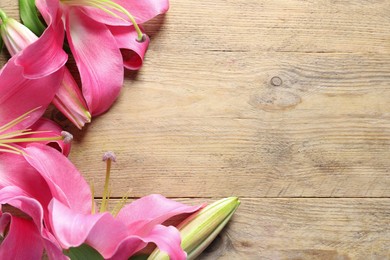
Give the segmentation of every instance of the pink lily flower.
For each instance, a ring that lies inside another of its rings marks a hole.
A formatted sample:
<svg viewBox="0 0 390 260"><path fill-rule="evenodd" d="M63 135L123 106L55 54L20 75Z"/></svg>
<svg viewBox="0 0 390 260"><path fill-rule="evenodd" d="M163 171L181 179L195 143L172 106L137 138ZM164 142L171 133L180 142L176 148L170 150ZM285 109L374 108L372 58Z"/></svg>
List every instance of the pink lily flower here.
<svg viewBox="0 0 390 260"><path fill-rule="evenodd" d="M28 79L23 76L23 68L15 65L15 60L17 56L14 57L5 66L0 72L0 154L4 152L20 154L24 153L20 147L32 142L40 142L46 144L56 144L65 155L68 155L70 151L70 140L72 139L70 134L61 130L61 128L53 122L47 119L41 119L41 117L54 95L59 85L63 70L61 69L47 76L36 79Z"/></svg>
<svg viewBox="0 0 390 260"><path fill-rule="evenodd" d="M31 44L21 52L13 56L5 65L0 72L0 153L4 152L22 154L23 150L20 148L31 142L42 142L46 144L55 142L66 156L69 153L70 145L62 141L69 138L69 134L61 133L61 129L51 121L40 119L49 104L53 98L58 89L64 73L63 67L67 59L67 55L62 49L62 41L63 35L58 34L55 26L63 26L59 16L58 20L53 20L52 26L48 27L40 39Z"/></svg>
<svg viewBox="0 0 390 260"><path fill-rule="evenodd" d="M0 217L0 231L3 235L4 239L0 245L0 259L41 259L44 250L50 259L69 259L63 255L62 249L58 242L51 232L49 224L49 213L48 206L50 202L54 197L67 205L71 205L73 209L83 212L88 212L89 209L77 203L78 197L82 200L86 199L90 199L90 193L84 189L86 182L80 175L75 174L72 171L64 172L62 167L58 167L57 158L66 158L56 150L46 145L38 144L36 148L34 144L30 144L27 148L23 148L23 156L7 153L0 154L0 203L2 206ZM42 158L42 156L35 158L34 161L38 163L39 160L51 160L51 166L56 168L55 174L49 176L42 174L33 167L29 161L35 155L29 154L29 149L36 149L36 153L40 155L46 151L50 152L55 151L51 157ZM3 204L7 204L19 210L19 214L15 213L15 209L8 209ZM71 164L67 159L60 163Z"/></svg>
<svg viewBox="0 0 390 260"><path fill-rule="evenodd" d="M80 129L87 123L91 122L91 116L86 107L85 101L77 84L68 69L65 66L64 71L64 75L59 88L56 93L53 99L53 104L74 124ZM22 24L11 18L8 18L3 12L0 16L2 19L2 24L0 24L0 31L6 47L12 56L20 52L39 39L35 34Z"/></svg>
<svg viewBox="0 0 390 260"><path fill-rule="evenodd" d="M55 149L41 144L30 144L24 151L24 157L8 154L0 154L0 204L8 203L30 217L28 220L21 224L17 216L10 217L8 213L0 217L0 232L5 229L1 222L10 223L9 234L12 234L11 241L16 240L24 236L29 232L28 236L37 238L30 248L38 248L35 252L36 256L41 255L43 249L47 251L50 259L62 259L56 258L61 250L86 244L94 248L106 259L127 259L144 248L150 242L155 243L159 249L168 253L172 260L179 259L185 259L186 255L180 246L181 242L180 234L176 228L162 225L166 220L177 215L185 213L192 213L198 210L203 206L189 206L167 199L160 195L150 195L135 201L112 214L106 211L107 201L102 203L100 213L93 213L95 206L90 188L73 164L65 157ZM7 235L0 247L0 258L4 259L1 254L3 248L13 242L3 244L8 240ZM27 250L21 246L14 243L15 250ZM111 162L112 158L108 158L106 162ZM106 193L103 197L107 200ZM29 228L25 228L27 222Z"/></svg>
<svg viewBox="0 0 390 260"><path fill-rule="evenodd" d="M150 40L142 31L138 24L148 21L159 14L164 13L168 10L168 0L149 0L137 1L115 0L37 0L36 4L43 17L47 20L46 7L56 1L61 11L65 24L67 39L77 64L81 78L83 94L92 115L99 115L108 110L118 96L123 83L123 66L130 69L136 69L140 68Z"/></svg>

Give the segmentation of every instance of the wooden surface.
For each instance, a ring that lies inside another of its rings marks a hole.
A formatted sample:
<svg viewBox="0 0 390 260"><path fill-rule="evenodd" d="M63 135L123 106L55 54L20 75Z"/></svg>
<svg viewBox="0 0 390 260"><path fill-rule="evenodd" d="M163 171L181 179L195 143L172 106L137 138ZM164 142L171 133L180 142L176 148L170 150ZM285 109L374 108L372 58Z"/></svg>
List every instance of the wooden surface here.
<svg viewBox="0 0 390 260"><path fill-rule="evenodd" d="M97 118L82 133L63 121L64 128L76 135L71 158L89 180L95 179L96 194L101 194L104 178L104 165L101 161L102 154L109 149L116 152L118 160L113 169L112 197L120 197L126 194L133 198L156 192L193 204L233 195L240 196L242 204L228 227L200 259L390 259L390 0L323 1L317 0L172 0L170 12L148 23L145 27L152 40L143 68L138 72L128 72L121 96L109 112ZM17 0L1 0L1 7L11 15L17 16Z"/></svg>

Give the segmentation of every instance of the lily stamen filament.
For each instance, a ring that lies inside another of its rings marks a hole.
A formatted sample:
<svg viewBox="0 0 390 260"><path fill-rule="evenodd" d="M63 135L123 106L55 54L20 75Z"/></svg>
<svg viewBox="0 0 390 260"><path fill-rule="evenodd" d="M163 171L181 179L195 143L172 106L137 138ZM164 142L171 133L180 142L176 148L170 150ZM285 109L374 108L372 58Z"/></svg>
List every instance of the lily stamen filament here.
<svg viewBox="0 0 390 260"><path fill-rule="evenodd" d="M40 108L36 108L29 111L15 119L0 127L0 152L7 152L17 154L24 154L24 152L19 148L11 145L14 144L31 142L54 141L64 140L65 142L69 142L72 138L71 134L64 131L59 135L52 136L32 137L28 137L28 135L39 134L45 134L54 133L51 131L33 131L30 129L17 130L6 132L18 124L29 118L31 113L35 111Z"/></svg>

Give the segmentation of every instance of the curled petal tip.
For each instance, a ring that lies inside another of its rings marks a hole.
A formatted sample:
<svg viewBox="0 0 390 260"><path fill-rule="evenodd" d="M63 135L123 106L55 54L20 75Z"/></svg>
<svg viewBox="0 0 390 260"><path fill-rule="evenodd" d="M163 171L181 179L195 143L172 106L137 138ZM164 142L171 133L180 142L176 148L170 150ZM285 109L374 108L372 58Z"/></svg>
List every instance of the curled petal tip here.
<svg viewBox="0 0 390 260"><path fill-rule="evenodd" d="M116 162L116 156L114 152L110 151L106 152L103 156L103 161L112 160L110 161Z"/></svg>

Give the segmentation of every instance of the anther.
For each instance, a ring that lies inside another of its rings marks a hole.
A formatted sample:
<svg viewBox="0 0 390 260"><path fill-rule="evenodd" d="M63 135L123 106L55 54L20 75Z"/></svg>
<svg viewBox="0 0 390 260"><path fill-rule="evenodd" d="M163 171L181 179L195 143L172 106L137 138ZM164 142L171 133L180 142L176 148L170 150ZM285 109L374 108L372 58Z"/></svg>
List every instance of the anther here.
<svg viewBox="0 0 390 260"><path fill-rule="evenodd" d="M73 139L73 135L66 131L62 131L61 134L61 135L63 138L64 143L70 143Z"/></svg>
<svg viewBox="0 0 390 260"><path fill-rule="evenodd" d="M110 161L116 162L116 156L114 152L110 151L106 152L103 156L103 161L112 160Z"/></svg>
<svg viewBox="0 0 390 260"><path fill-rule="evenodd" d="M142 34L142 35L141 39L138 39L137 37L136 41L140 43L142 43L146 41L147 39L147 35L146 34Z"/></svg>

